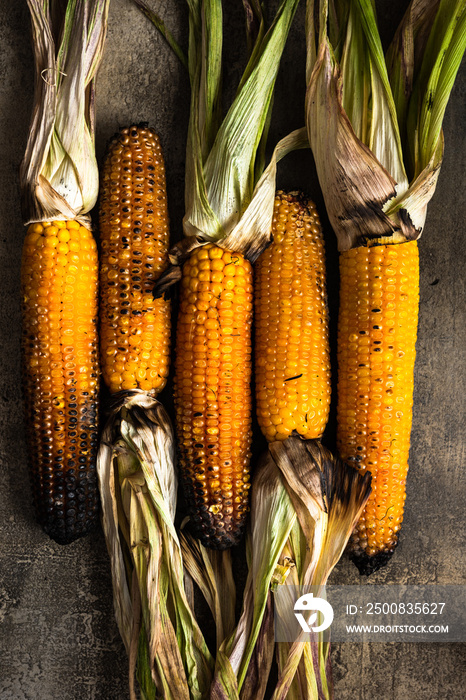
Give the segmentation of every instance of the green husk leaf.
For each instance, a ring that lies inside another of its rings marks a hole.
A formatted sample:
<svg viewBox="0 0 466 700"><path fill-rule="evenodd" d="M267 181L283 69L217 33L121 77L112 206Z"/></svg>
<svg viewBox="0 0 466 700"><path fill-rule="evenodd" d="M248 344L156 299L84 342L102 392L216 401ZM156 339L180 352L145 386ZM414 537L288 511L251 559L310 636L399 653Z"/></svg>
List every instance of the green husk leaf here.
<svg viewBox="0 0 466 700"><path fill-rule="evenodd" d="M223 121L217 120L221 81L219 75L221 56L221 2L214 0L206 8L200 1L190 0L190 44L189 57L192 97L187 152L184 229L185 235L221 244L236 229L251 202L257 179L262 173L263 165L264 142L270 121L270 111L275 81L281 56L298 0L283 0L270 28L265 34L262 10L258 3L246 3L250 11L247 16L256 18L259 22L249 61L232 104ZM271 209L264 232L262 234L264 213L258 222L254 221L254 231L249 238L260 235L268 236L272 213ZM246 244L238 238L234 250L242 252L252 243Z"/></svg>
<svg viewBox="0 0 466 700"><path fill-rule="evenodd" d="M97 465L101 493L103 526L111 561L116 619L131 661L132 642L138 634L138 617L135 604L141 608L145 645L139 642L138 676L146 695L151 691L147 673L148 667L156 690L168 699L191 698L202 700L210 686L213 662L189 603L184 586L184 575L180 542L174 524L176 505L177 480L174 468L174 445L171 425L162 407L154 398L143 392L136 391L117 394L109 421L103 432Z"/></svg>
<svg viewBox="0 0 466 700"><path fill-rule="evenodd" d="M320 0L318 8L313 0L308 0L306 21L308 89L306 99L306 117L308 132L327 209L341 251L369 243L398 243L419 238L424 227L427 205L434 193L443 154L442 122L449 95L466 46L466 0L412 0L384 60L372 0L354 0L332 3L330 13L327 0ZM406 178L405 171L410 173L411 181Z"/></svg>
<svg viewBox="0 0 466 700"><path fill-rule="evenodd" d="M35 91L33 113L25 155L20 169L23 218L26 224L34 221L81 218L84 223L89 221L84 215L92 209L97 198L99 183L94 147L94 93L96 72L102 57L106 34L109 0L68 0L65 14L56 11L55 4L49 0L27 0L31 15L35 66Z"/></svg>
<svg viewBox="0 0 466 700"><path fill-rule="evenodd" d="M259 700L264 697L267 688L270 671L273 660L275 643L274 642L274 629L273 600L272 593L269 591L259 631L252 655L249 661L241 692L241 700Z"/></svg>
<svg viewBox="0 0 466 700"><path fill-rule="evenodd" d="M247 678L248 670L262 626L269 599L270 587L280 556L296 517L287 493L280 485L279 473L274 463L262 463L255 475L252 487L250 531L247 541L249 568L243 599L242 612L237 626L230 638L223 643L221 650L228 660L235 677L240 695ZM264 688L268 674L270 651L266 648L271 643L267 632L260 642L261 650L253 662L254 677L260 680L260 685L256 685L251 676L248 681L248 688L252 685L259 691ZM228 687L230 680L223 678L225 663L222 656L217 655L213 686L214 688ZM262 696L257 695L257 700Z"/></svg>
<svg viewBox="0 0 466 700"><path fill-rule="evenodd" d="M358 139L369 148L379 162L392 176L397 184L397 193L405 192L408 184L403 164L401 145L395 106L390 86L373 6L371 0L358 0L358 3L350 3L350 8L347 18L347 33L342 53L341 67L342 71L342 104Z"/></svg>
<svg viewBox="0 0 466 700"><path fill-rule="evenodd" d="M249 76L250 70L255 66L256 55L266 31L266 25L264 7L258 0L243 0L243 5L245 10L246 20L247 39L248 53L250 57L249 63L244 72L238 90L243 85ZM256 153L254 168L254 182L257 182L265 168L267 139L270 125L273 106L273 95L269 104L262 134Z"/></svg>
<svg viewBox="0 0 466 700"><path fill-rule="evenodd" d="M133 0L136 5L141 11L154 25L185 68L188 69L188 61L186 56L182 49L159 15L143 0Z"/></svg>
<svg viewBox="0 0 466 700"><path fill-rule="evenodd" d="M275 148L269 164L258 181L250 202L242 217L231 233L218 243L225 248L243 252L251 262L255 261L270 238L271 226L276 187L276 177L277 165L280 160L292 151L309 147L306 129L302 128L292 132L281 140Z"/></svg>
<svg viewBox="0 0 466 700"><path fill-rule="evenodd" d="M340 71L333 58L330 45L326 41L321 44L306 96L306 117L309 139L316 164L318 175L330 221L338 238L339 250L347 250L365 241L375 238L402 241L401 222L398 226L382 211L385 204L396 196L396 182L377 160L367 147L356 136L342 105Z"/></svg>
<svg viewBox="0 0 466 700"><path fill-rule="evenodd" d="M408 144L411 161L414 165L414 177L418 176L428 166L438 149L441 138L441 129L445 111L454 82L466 48L466 0L441 0L437 13L433 22L424 53L423 60L415 80L407 118L407 128L410 139Z"/></svg>
<svg viewBox="0 0 466 700"><path fill-rule="evenodd" d="M275 148L269 164L256 185L251 201L238 224L233 231L222 240L217 243L220 247L234 251L241 251L253 264L270 239L274 200L277 163L291 151L310 147L306 129L302 128L289 134L280 141ZM190 236L183 239L170 250L170 265L158 279L154 287L154 296L159 297L172 285L181 279L181 267L191 252L197 247L204 245L204 239L200 236Z"/></svg>
<svg viewBox="0 0 466 700"><path fill-rule="evenodd" d="M211 687L209 696L210 700L240 700L236 675L228 657L224 650L224 643L217 652L216 659L216 667L214 679Z"/></svg>
<svg viewBox="0 0 466 700"><path fill-rule="evenodd" d="M413 88L414 77L419 69L419 58L423 55L428 37L430 27L437 11L440 0L418 0L409 5L404 17L397 30L386 55L386 62L399 125L406 127L407 111ZM406 132L401 134L404 150L406 146Z"/></svg>

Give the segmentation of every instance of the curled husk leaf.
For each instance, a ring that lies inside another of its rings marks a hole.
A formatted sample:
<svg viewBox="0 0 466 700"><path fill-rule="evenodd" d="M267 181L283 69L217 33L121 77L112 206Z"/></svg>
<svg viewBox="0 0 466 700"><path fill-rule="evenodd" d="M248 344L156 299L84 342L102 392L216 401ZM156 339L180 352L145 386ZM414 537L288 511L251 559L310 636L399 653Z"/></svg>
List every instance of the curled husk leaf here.
<svg viewBox="0 0 466 700"><path fill-rule="evenodd" d="M135 698L133 680L136 663L140 688L145 695L175 699L204 698L210 684L212 669L212 660L191 608L185 588L181 546L174 523L177 497L177 478L174 466L174 442L171 424L161 404L142 390L117 393L102 437L97 464L102 506L102 522L111 564L116 620L130 660L130 691Z"/></svg>
<svg viewBox="0 0 466 700"><path fill-rule="evenodd" d="M324 586L331 571L340 557L370 493L370 474L363 476L334 457L317 441L304 441L294 436L284 441L271 443L256 472L252 487L250 528L247 545L249 571L243 601L242 614L234 633L223 643L217 656L212 697L224 700L229 697L228 692L233 686L232 698L263 698L274 652L273 619L273 592L278 585ZM321 697L330 698L332 694L328 647L317 640L314 647L297 639L294 644L276 646L279 675L275 698L316 698L320 689Z"/></svg>
<svg viewBox="0 0 466 700"><path fill-rule="evenodd" d="M275 195L277 163L291 151L309 147L306 129L302 128L291 133L282 139L275 148L269 164L260 178L255 188L249 205L238 223L232 231L222 239L216 240L216 245L227 250L241 252L252 264L271 240L271 225ZM181 279L181 269L184 262L195 248L205 245L208 240L200 234L187 236L172 248L169 255L170 264L166 271L160 276L154 288L154 296L161 296L173 284Z"/></svg>
<svg viewBox="0 0 466 700"><path fill-rule="evenodd" d="M253 262L269 242L275 192L276 163L293 149L309 147L305 129L291 133L279 142L266 169L264 161L264 149L269 127L275 82L281 57L299 0L282 0L270 28L266 32L261 3L244 2L250 57L230 108L222 120L221 111L222 57L222 0L189 0L189 43L188 64L191 87L191 99L186 158L184 233L187 239L172 249L170 258L172 266L159 281L155 294L160 295L181 276L178 268L192 249L207 242L213 242L226 249L241 253Z"/></svg>
<svg viewBox="0 0 466 700"><path fill-rule="evenodd" d="M69 0L59 6L51 0L27 0L31 14L35 68L35 89L33 113L25 154L20 170L23 217L25 224L37 221L78 219L89 227L89 218L84 215L93 208L98 195L99 179L94 147L95 76L102 58L106 34L109 0Z"/></svg>
<svg viewBox="0 0 466 700"><path fill-rule="evenodd" d="M306 124L329 217L336 234L340 252L360 245L399 243L419 238L424 228L427 206L435 190L443 155L443 137L441 125L451 89L466 45L466 0L412 0L385 59L378 30L373 3L368 0L352 0L348 3L337 3L330 13L327 0L307 0L307 33L308 55L307 65Z"/></svg>

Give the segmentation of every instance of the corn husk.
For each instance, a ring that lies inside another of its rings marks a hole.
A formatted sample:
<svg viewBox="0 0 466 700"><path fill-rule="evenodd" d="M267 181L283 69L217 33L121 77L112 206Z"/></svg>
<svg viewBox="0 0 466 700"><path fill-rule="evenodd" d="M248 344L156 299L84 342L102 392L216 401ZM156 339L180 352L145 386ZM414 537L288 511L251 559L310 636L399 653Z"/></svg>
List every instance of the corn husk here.
<svg viewBox="0 0 466 700"><path fill-rule="evenodd" d="M263 698L275 649L273 626L273 592L278 585L289 584L323 588L333 568L342 554L356 522L370 494L370 475L362 475L333 457L318 443L290 437L286 441L271 443L255 474L252 489L251 515L248 551L249 572L245 590L241 617L234 633L224 643L217 654L215 674L211 694L217 700ZM293 644L279 643L276 650L279 678L273 698L305 699L332 696L331 676L329 666L329 644L317 638L314 644L297 639Z"/></svg>
<svg viewBox="0 0 466 700"><path fill-rule="evenodd" d="M216 629L216 648L218 649L224 640L231 635L235 626L235 616L236 588L233 576L231 556L230 550L219 551L205 548L201 543L189 534L182 531L180 537L185 572L185 576L190 576L200 589L209 607L213 617Z"/></svg>
<svg viewBox="0 0 466 700"><path fill-rule="evenodd" d="M35 89L33 113L25 154L20 170L23 218L25 223L58 219L77 219L88 225L90 220L84 215L93 208L98 194L99 180L94 148L95 77L102 58L106 34L109 0L70 0L58 3L47 0L28 0L32 23L35 70Z"/></svg>
<svg viewBox="0 0 466 700"><path fill-rule="evenodd" d="M443 137L441 126L450 92L466 46L466 0L412 0L385 58L378 30L373 1L365 0L338 1L329 5L328 0L307 0L307 67L306 124L329 217L337 237L340 251L371 243L399 243L420 238L424 227L427 205L434 193L443 156Z"/></svg>
<svg viewBox="0 0 466 700"><path fill-rule="evenodd" d="M210 684L213 661L193 613L185 587L181 545L175 526L177 494L177 480L174 464L174 442L171 424L161 404L144 392L120 392L102 436L97 465L102 505L102 522L111 562L115 615L130 661L130 694L135 699L134 676L136 665L140 689L144 697L161 697L177 699L204 699Z"/></svg>
<svg viewBox="0 0 466 700"><path fill-rule="evenodd" d="M207 242L214 242L224 248L243 253L253 262L270 240L277 162L292 150L308 147L307 135L304 129L292 133L278 143L266 169L264 159L264 149L269 127L274 88L282 53L299 0L283 0L267 32L261 2L245 2L247 35L250 57L230 108L222 119L221 112L222 58L222 40L223 24L221 0L187 0L189 11L189 42L188 63L191 88L191 102L186 157L184 234L187 238L171 250L170 259L172 266L179 266L194 248ZM180 271L170 267L155 287L158 295L180 278ZM144 0L134 0L159 29L161 21Z"/></svg>

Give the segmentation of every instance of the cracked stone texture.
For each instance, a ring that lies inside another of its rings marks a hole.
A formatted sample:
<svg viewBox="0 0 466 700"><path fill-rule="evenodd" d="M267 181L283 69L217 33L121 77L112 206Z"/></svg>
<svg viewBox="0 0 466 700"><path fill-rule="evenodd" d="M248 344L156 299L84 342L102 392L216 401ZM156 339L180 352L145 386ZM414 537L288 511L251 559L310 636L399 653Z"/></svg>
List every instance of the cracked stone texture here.
<svg viewBox="0 0 466 700"><path fill-rule="evenodd" d="M0 492L2 516L0 522L0 700L128 700L126 655L113 617L109 563L101 530L64 548L51 541L35 523L27 472L20 392L19 342L20 338L19 277L23 230L19 206L18 168L25 148L32 105L33 71L27 3L0 0L0 71L0 111L2 146L0 217L0 299ZM464 168L466 149L466 67L463 62L445 118L445 158L421 243L421 300L415 384L413 433L405 517L399 546L388 566L367 580L344 557L330 579L336 583L466 584L464 430L465 361L464 219L466 212ZM173 240L182 233L184 156L189 100L187 76L169 49L129 0L112 0L105 58L98 78L96 147L100 163L106 141L120 125L147 120L158 130L165 152ZM337 700L426 700L463 698L466 679L465 646L458 644L335 644L332 653ZM304 91L303 5L293 26L278 80L270 143L303 124ZM316 199L326 229L332 333L335 342L337 295L337 256L334 238L327 220L310 152L302 152L290 156L279 166L279 187L305 189ZM225 94L231 94L241 72L244 43L240 2L225 4L227 27ZM188 37L184 2L155 3L182 42ZM406 1L377 2L386 39L401 17ZM332 448L335 434L335 399L325 442ZM235 554L235 562L245 561L241 550ZM167 390L162 399L171 407ZM256 452L263 446L256 435Z"/></svg>

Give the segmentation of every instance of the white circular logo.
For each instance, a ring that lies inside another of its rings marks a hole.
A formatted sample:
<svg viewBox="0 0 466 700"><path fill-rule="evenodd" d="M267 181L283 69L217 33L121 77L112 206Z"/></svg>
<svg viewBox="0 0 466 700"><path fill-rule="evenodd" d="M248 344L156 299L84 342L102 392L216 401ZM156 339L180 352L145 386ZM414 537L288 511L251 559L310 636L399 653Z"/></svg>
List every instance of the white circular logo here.
<svg viewBox="0 0 466 700"><path fill-rule="evenodd" d="M329 628L333 621L334 615L333 608L325 599L314 597L313 593L307 593L300 597L294 605L295 615L303 631L307 633L314 632L320 632ZM323 622L317 626L313 626L317 619L318 611L323 615ZM301 613L307 613L306 616Z"/></svg>

